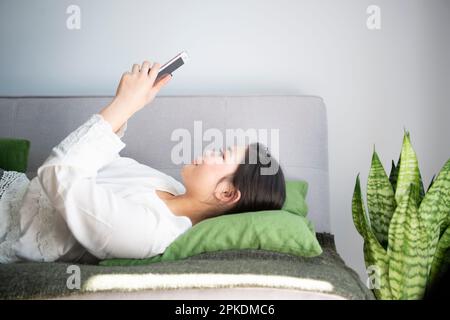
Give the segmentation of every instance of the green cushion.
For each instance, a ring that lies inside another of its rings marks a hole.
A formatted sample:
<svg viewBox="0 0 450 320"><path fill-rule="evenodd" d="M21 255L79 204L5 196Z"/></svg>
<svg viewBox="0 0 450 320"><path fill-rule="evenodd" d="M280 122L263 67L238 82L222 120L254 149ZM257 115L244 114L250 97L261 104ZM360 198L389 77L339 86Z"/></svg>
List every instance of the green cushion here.
<svg viewBox="0 0 450 320"><path fill-rule="evenodd" d="M10 138L0 138L0 168L6 171L14 171L21 172L25 173L27 169L28 163L28 158L30 145L30 141L24 139Z"/></svg>
<svg viewBox="0 0 450 320"><path fill-rule="evenodd" d="M251 212L220 216L204 220L194 226L181 235L167 247L164 253L147 259L116 259L104 260L99 264L108 266L121 265L143 265L163 261L172 261L182 259L202 253L236 249L259 249L284 253L306 257L313 257L321 254L322 250L316 238L313 224L304 216L306 206L302 204L306 195L305 182L299 183L288 183L287 202L286 207L294 212L283 210L278 210ZM296 199L290 198L297 195ZM303 196L298 198L299 194Z"/></svg>
<svg viewBox="0 0 450 320"><path fill-rule="evenodd" d="M284 210L301 216L306 217L308 210L307 202L306 201L306 197L308 189L308 182L301 180L287 180L286 183L286 200L283 206L282 210Z"/></svg>

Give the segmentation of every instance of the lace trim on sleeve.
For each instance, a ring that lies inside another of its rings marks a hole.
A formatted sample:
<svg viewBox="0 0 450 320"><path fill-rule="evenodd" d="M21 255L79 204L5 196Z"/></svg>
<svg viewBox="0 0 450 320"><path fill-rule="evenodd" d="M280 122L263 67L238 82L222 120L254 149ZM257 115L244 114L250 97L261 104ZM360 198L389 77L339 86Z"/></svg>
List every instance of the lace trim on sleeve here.
<svg viewBox="0 0 450 320"><path fill-rule="evenodd" d="M4 171L0 179L0 263L10 263L20 260L16 257L13 245L20 237L20 219L19 212L22 202L30 181L24 173L12 171Z"/></svg>

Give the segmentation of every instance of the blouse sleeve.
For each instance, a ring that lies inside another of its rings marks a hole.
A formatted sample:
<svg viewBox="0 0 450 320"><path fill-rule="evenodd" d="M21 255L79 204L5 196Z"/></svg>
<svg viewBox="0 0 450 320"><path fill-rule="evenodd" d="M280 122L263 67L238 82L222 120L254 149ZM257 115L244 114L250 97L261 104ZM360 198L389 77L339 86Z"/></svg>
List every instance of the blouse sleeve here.
<svg viewBox="0 0 450 320"><path fill-rule="evenodd" d="M123 138L124 135L126 130L127 130L127 122L125 122L122 126L117 132L116 134L119 138Z"/></svg>
<svg viewBox="0 0 450 320"><path fill-rule="evenodd" d="M151 250L151 240L152 230L148 230L157 223L155 214L150 207L132 202L115 194L110 190L96 183L96 176L99 169L119 157L119 153L125 146L118 134L114 133L110 124L99 114L93 114L91 118L68 136L58 145L52 149L51 154L37 171L39 182L54 208L62 215L71 231L80 244L97 257L101 259L112 257L135 258L143 258L148 256ZM118 132L123 134L126 128L126 123Z"/></svg>

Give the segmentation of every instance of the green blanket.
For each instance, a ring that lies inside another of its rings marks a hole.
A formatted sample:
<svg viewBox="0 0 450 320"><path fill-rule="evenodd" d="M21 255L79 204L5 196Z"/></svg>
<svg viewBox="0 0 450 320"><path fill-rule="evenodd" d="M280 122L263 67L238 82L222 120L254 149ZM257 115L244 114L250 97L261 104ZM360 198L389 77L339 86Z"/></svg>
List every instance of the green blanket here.
<svg viewBox="0 0 450 320"><path fill-rule="evenodd" d="M374 299L371 291L367 289L353 270L347 267L336 251L332 235L318 234L318 239L324 251L319 257L304 258L277 252L258 250L234 250L206 253L176 261L155 263L145 266L118 266L110 267L95 265L76 265L75 269L66 263L23 263L0 265L0 299L28 299L61 297L86 293L109 291L155 290L162 289L198 288L225 287L218 274L227 275L229 280L240 275L262 275L283 277L270 277L272 282L266 283L249 279L251 286L265 286L295 289L331 294L350 299ZM80 289L76 288L77 284L75 278L78 266L80 273ZM189 282L186 275L198 277L198 282ZM205 279L205 273L209 282L205 284L201 279ZM240 286L234 282L229 287Z"/></svg>

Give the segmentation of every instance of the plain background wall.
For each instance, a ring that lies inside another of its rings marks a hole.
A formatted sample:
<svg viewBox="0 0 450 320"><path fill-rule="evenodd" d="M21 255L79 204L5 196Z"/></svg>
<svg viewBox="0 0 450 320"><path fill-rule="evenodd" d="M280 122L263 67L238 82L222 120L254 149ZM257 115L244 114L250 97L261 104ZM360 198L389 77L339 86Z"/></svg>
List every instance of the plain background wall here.
<svg viewBox="0 0 450 320"><path fill-rule="evenodd" d="M166 1L44 0L36 1L0 0L0 95L113 95L120 76L133 63L148 59L163 63L181 50L187 50L192 61L175 74L171 84L162 90L161 95L229 94L301 94L322 96L328 108L332 227L340 254L365 279L365 271L362 255L362 240L356 232L351 219L351 199L356 175L359 171L365 186L374 143L388 171L391 159L398 159L404 128L410 130L426 185L450 155L449 130L450 110L450 0L324 0L298 1L277 0L225 1L189 0ZM66 9L71 3L81 7L81 30L66 29ZM373 4L381 7L381 30L367 30L367 7Z"/></svg>

